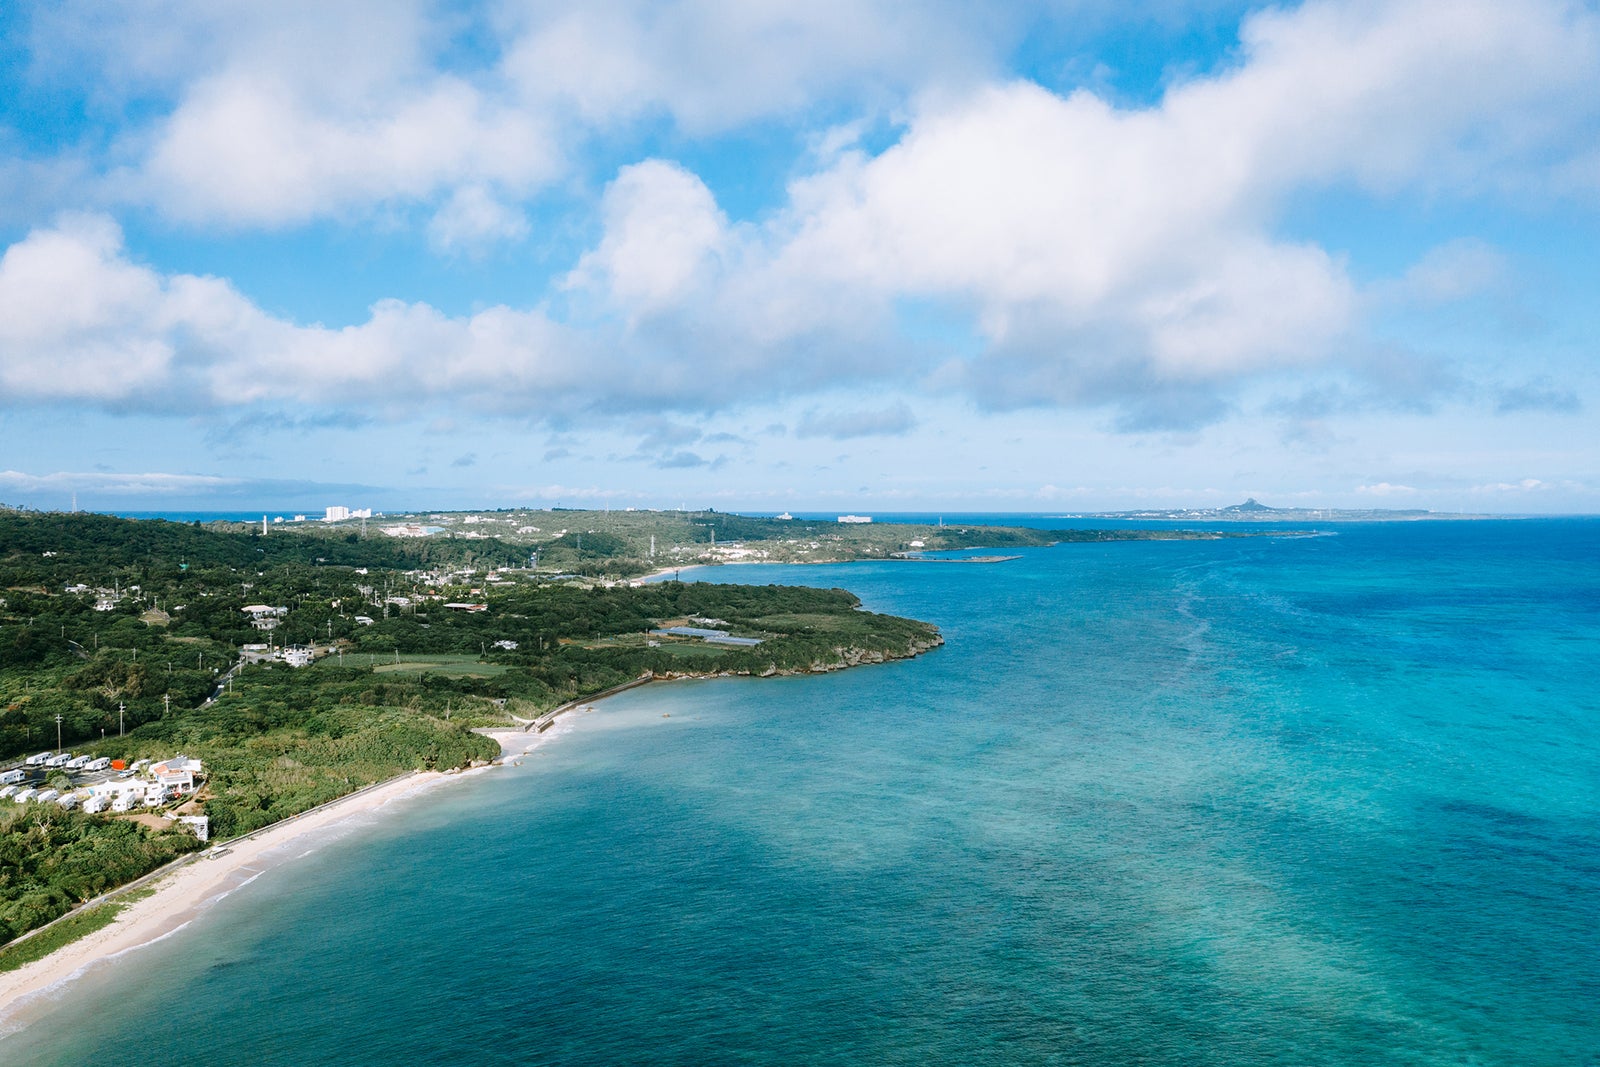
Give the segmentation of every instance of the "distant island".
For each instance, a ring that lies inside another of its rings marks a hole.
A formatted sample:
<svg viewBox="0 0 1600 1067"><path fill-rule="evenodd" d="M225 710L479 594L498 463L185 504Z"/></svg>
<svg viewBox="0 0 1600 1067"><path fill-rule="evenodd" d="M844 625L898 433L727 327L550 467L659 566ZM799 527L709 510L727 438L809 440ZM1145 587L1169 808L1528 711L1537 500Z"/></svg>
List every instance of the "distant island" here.
<svg viewBox="0 0 1600 1067"><path fill-rule="evenodd" d="M1218 508L1186 509L1144 509L1131 511L1066 514L1061 517L1092 521L1096 519L1177 522L1248 522L1252 523L1361 522L1435 520L1489 519L1499 516L1433 512L1423 509L1280 508L1261 504L1252 497L1242 503Z"/></svg>

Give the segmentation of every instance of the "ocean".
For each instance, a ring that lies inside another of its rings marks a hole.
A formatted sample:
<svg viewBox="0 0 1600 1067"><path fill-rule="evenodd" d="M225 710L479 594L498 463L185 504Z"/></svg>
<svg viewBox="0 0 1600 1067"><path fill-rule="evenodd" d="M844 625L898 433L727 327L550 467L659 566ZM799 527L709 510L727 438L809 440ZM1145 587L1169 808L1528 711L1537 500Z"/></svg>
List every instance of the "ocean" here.
<svg viewBox="0 0 1600 1067"><path fill-rule="evenodd" d="M1600 520L1352 523L1309 537L1061 545L998 564L870 563L821 567L736 566L694 572L704 580L844 586L873 608L937 622L948 645L916 660L797 678L712 680L644 686L571 717L526 761L418 797L238 889L181 932L89 972L28 1027L0 1040L0 1064L621 1064L1600 1064Z"/></svg>

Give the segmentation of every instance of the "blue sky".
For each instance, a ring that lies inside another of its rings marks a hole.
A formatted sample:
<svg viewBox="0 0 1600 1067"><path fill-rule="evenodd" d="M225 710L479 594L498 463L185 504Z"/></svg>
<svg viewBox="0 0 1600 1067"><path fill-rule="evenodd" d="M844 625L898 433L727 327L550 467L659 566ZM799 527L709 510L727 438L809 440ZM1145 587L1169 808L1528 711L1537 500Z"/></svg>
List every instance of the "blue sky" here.
<svg viewBox="0 0 1600 1067"><path fill-rule="evenodd" d="M727 509L1071 511L1238 503L1529 513L1600 512L1600 298L1600 8L1583 2L1337 0L1271 7L1220 0L1045 0L987 5L824 0L790 3L349 0L341 4L22 0L0 10L0 502L120 510L706 505Z"/></svg>

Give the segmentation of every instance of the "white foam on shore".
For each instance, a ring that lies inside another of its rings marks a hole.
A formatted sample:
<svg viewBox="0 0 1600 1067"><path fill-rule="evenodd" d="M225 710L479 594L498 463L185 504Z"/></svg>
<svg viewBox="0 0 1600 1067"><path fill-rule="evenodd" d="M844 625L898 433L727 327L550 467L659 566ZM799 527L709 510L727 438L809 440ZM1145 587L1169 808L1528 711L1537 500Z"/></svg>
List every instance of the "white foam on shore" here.
<svg viewBox="0 0 1600 1067"><path fill-rule="evenodd" d="M39 1013L93 968L120 964L122 959L185 930L212 907L281 865L304 858L374 823L398 801L410 800L451 781L472 779L497 767L515 766L549 741L574 733L588 716L591 705L568 710L540 734L508 729L483 732L501 744L502 755L495 763L459 771L423 773L396 779L263 829L257 836L223 844L228 854L205 854L159 878L148 897L129 903L111 924L28 965L0 976L0 1040L31 1025ZM252 872L237 883L228 884L231 875Z"/></svg>

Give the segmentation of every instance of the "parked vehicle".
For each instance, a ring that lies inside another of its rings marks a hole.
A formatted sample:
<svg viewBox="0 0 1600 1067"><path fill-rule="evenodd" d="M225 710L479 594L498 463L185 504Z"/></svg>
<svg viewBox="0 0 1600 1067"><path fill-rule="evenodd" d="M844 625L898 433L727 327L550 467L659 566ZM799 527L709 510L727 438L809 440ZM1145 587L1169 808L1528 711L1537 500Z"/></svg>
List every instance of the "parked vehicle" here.
<svg viewBox="0 0 1600 1067"><path fill-rule="evenodd" d="M21 769L14 769L0 773L0 785L9 785L22 782L27 776L26 772Z"/></svg>
<svg viewBox="0 0 1600 1067"><path fill-rule="evenodd" d="M69 752L56 755L44 761L44 765L51 768L62 767L73 758L73 754Z"/></svg>
<svg viewBox="0 0 1600 1067"><path fill-rule="evenodd" d="M91 761L93 757L87 754L78 756L66 762L64 766L66 770L78 770L83 768Z"/></svg>
<svg viewBox="0 0 1600 1067"><path fill-rule="evenodd" d="M53 752L45 751L26 758L25 763L28 766L39 766L44 764L56 755Z"/></svg>
<svg viewBox="0 0 1600 1067"><path fill-rule="evenodd" d="M32 800L38 791L30 787L22 790L13 795L11 799L17 803L24 803Z"/></svg>
<svg viewBox="0 0 1600 1067"><path fill-rule="evenodd" d="M0 788L0 799L4 799L9 797L18 791L18 786L14 785L7 785Z"/></svg>
<svg viewBox="0 0 1600 1067"><path fill-rule="evenodd" d="M104 770L110 767L112 762L109 757L99 757L88 762L83 769L90 772L96 772Z"/></svg>
<svg viewBox="0 0 1600 1067"><path fill-rule="evenodd" d="M51 788L46 788L35 795L33 799L39 803L44 803L56 800L61 794L58 790Z"/></svg>
<svg viewBox="0 0 1600 1067"><path fill-rule="evenodd" d="M76 793L68 793L60 796L56 801L59 806L66 810L71 810L79 805L81 799Z"/></svg>
<svg viewBox="0 0 1600 1067"><path fill-rule="evenodd" d="M108 798L104 795L92 796L83 803L82 808L83 812L90 814L98 813L105 810L108 804Z"/></svg>

